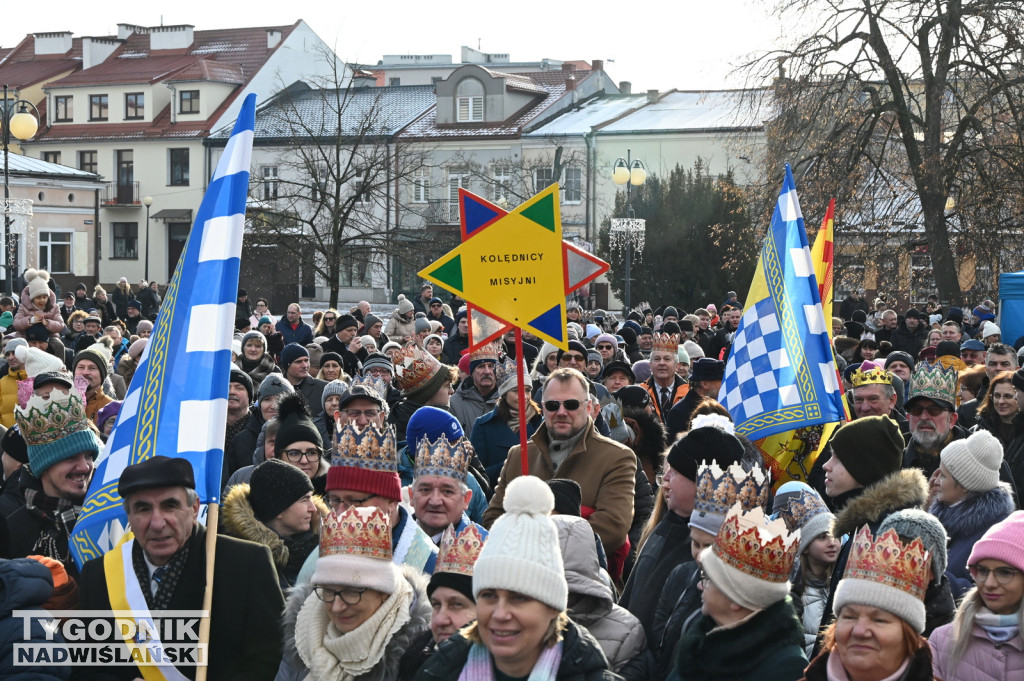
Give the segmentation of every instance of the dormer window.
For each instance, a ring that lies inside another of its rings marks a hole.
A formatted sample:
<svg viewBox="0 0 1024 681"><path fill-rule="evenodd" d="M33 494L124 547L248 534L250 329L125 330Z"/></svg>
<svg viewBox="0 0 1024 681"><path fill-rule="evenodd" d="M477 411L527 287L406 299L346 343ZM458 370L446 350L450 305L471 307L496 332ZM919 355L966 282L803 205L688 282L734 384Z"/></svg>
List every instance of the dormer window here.
<svg viewBox="0 0 1024 681"><path fill-rule="evenodd" d="M460 123L484 121L484 86L480 81L474 78L464 78L458 85L456 91L456 120Z"/></svg>

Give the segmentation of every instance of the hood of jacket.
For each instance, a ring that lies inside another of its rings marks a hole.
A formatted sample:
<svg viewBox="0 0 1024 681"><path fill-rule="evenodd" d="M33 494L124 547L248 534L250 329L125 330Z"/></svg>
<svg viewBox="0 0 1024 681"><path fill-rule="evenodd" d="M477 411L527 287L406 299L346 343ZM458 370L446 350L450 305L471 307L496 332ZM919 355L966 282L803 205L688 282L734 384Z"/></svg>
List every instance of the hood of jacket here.
<svg viewBox="0 0 1024 681"><path fill-rule="evenodd" d="M7 619L13 610L39 606L49 599L53 591L53 580L50 570L38 561L28 558L20 558L0 562L0 619Z"/></svg>
<svg viewBox="0 0 1024 681"><path fill-rule="evenodd" d="M631 426L635 425L634 431L636 436L630 445L640 460L651 464L657 469L661 464L661 455L665 451L667 435L664 425L656 414L649 413L640 408L624 408L623 416Z"/></svg>
<svg viewBox="0 0 1024 681"><path fill-rule="evenodd" d="M572 516L556 515L551 517L558 531L559 547L563 556L565 577L570 595L570 604L569 613L573 620L584 626L588 626L604 618L611 609L614 602L611 588L605 580L607 576L602 576L596 546L594 531L584 518Z"/></svg>
<svg viewBox="0 0 1024 681"><path fill-rule="evenodd" d="M875 524L895 511L911 508L923 509L928 497L928 482L919 469L905 469L895 472L864 489L860 495L854 498L836 514L836 518L833 524L833 536L839 537L845 534L853 535L864 524Z"/></svg>
<svg viewBox="0 0 1024 681"><path fill-rule="evenodd" d="M241 483L232 487L222 502L221 519L224 525L224 530L230 535L269 547L276 565L280 568L287 565L290 557L289 550L284 541L277 533L256 518L249 500L251 489L249 483ZM323 519L329 514L330 510L320 497L314 495L312 499L318 511L312 520L310 529L314 534L319 535Z"/></svg>
<svg viewBox="0 0 1024 681"><path fill-rule="evenodd" d="M981 533L1007 517L1016 509L1009 483L1000 482L998 486L985 492L974 495L954 505L946 505L937 501L932 503L928 512L937 517L945 529L950 540L973 536Z"/></svg>
<svg viewBox="0 0 1024 681"><path fill-rule="evenodd" d="M402 656L422 633L428 630L432 608L426 595L427 577L411 566L400 566L401 577L407 581L413 589L414 595L410 607L411 618L392 637L387 644L384 656L371 672L361 677L359 681L391 681L396 678L399 662ZM285 608L282 618L282 627L284 634L282 659L294 669L304 669L305 665L298 653L295 641L295 626L297 617L306 599L313 590L312 582L296 586L288 592Z"/></svg>

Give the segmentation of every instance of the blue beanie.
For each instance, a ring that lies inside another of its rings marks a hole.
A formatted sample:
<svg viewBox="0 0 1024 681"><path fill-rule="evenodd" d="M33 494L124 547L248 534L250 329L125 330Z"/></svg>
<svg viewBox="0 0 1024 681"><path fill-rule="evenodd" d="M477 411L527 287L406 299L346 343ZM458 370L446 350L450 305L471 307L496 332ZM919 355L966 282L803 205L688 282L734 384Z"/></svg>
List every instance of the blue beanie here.
<svg viewBox="0 0 1024 681"><path fill-rule="evenodd" d="M58 463L74 457L83 452L89 453L94 460L98 457L104 445L92 429L84 429L69 434L53 441L42 444L27 444L30 471L38 478L48 469Z"/></svg>
<svg viewBox="0 0 1024 681"><path fill-rule="evenodd" d="M443 433L450 442L458 439L464 436L464 432L458 420L449 412L433 406L423 406L415 411L408 423L406 430L406 439L411 460L414 456L419 443L423 438L433 441L439 439Z"/></svg>
<svg viewBox="0 0 1024 681"><path fill-rule="evenodd" d="M282 370L287 371L289 365L301 357L309 357L309 352L305 347L297 343L290 343L284 347L280 354L280 363Z"/></svg>

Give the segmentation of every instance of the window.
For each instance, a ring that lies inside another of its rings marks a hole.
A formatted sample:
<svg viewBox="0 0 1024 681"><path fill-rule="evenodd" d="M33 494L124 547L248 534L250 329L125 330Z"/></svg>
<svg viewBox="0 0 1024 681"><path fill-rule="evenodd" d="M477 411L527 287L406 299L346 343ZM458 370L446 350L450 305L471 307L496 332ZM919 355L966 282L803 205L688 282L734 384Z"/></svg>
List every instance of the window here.
<svg viewBox="0 0 1024 681"><path fill-rule="evenodd" d="M539 193L553 183L553 168L536 168L534 171L534 193Z"/></svg>
<svg viewBox="0 0 1024 681"><path fill-rule="evenodd" d="M52 274L66 274L71 273L72 232L64 232L41 230L38 234L39 248L39 267L48 271Z"/></svg>
<svg viewBox="0 0 1024 681"><path fill-rule="evenodd" d="M275 166L262 166L263 190L263 195L262 197L264 201L272 201L278 199L278 168Z"/></svg>
<svg viewBox="0 0 1024 681"><path fill-rule="evenodd" d="M362 179L356 179L351 182L352 194L355 198L355 202L362 205L368 205L371 201L372 187L368 186L366 180Z"/></svg>
<svg viewBox="0 0 1024 681"><path fill-rule="evenodd" d="M54 118L54 122L69 122L73 120L73 96L68 95L66 96L56 96L54 99L54 109L55 107Z"/></svg>
<svg viewBox="0 0 1024 681"><path fill-rule="evenodd" d="M570 167L565 169L565 180L562 186L562 198L565 203L581 203L582 199L582 168Z"/></svg>
<svg viewBox="0 0 1024 681"><path fill-rule="evenodd" d="M179 113L187 114L200 112L200 92L197 90L187 90L179 92Z"/></svg>
<svg viewBox="0 0 1024 681"><path fill-rule="evenodd" d="M401 85L401 81L400 77L393 77L389 78L389 85L392 86L399 86Z"/></svg>
<svg viewBox="0 0 1024 681"><path fill-rule="evenodd" d="M172 186L189 186L189 149L169 149L169 184Z"/></svg>
<svg viewBox="0 0 1024 681"><path fill-rule="evenodd" d="M458 97L457 122L479 122L483 121L483 97Z"/></svg>
<svg viewBox="0 0 1024 681"><path fill-rule="evenodd" d="M92 173L97 173L97 151L78 151L78 166L80 170Z"/></svg>
<svg viewBox="0 0 1024 681"><path fill-rule="evenodd" d="M128 120L142 119L144 116L144 93L125 93L125 119Z"/></svg>
<svg viewBox="0 0 1024 681"><path fill-rule="evenodd" d="M61 157L61 151L48 151L42 153L42 160L49 163L59 164Z"/></svg>
<svg viewBox="0 0 1024 681"><path fill-rule="evenodd" d="M503 198L508 200L510 196L511 178L511 171L508 165L500 164L492 167L492 182L489 187L489 199L493 202L498 202Z"/></svg>
<svg viewBox="0 0 1024 681"><path fill-rule="evenodd" d="M310 197L312 202L317 203L321 202L322 197L324 203L328 203L332 193L327 183L329 182L330 176L326 165L320 164L310 176Z"/></svg>
<svg viewBox="0 0 1024 681"><path fill-rule="evenodd" d="M108 95L89 95L90 107L90 121L106 121L108 118Z"/></svg>
<svg viewBox="0 0 1024 681"><path fill-rule="evenodd" d="M414 175L412 181L412 201L415 203L426 203L429 199L429 179L425 170L418 170Z"/></svg>
<svg viewBox="0 0 1024 681"><path fill-rule="evenodd" d="M348 251L339 268L340 286L347 287L370 287L369 269L372 253L369 249L353 248Z"/></svg>
<svg viewBox="0 0 1024 681"><path fill-rule="evenodd" d="M112 259L138 259L138 223L134 222L112 222L113 244Z"/></svg>

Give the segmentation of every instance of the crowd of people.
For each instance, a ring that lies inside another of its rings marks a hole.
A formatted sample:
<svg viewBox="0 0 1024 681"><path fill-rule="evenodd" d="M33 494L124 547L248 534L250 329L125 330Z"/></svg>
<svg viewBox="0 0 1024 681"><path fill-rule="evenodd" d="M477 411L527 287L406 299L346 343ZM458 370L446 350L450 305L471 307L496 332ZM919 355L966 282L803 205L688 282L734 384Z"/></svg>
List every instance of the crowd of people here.
<svg viewBox="0 0 1024 681"><path fill-rule="evenodd" d="M803 480L773 480L772 461L737 430L718 396L743 309L735 293L694 311L641 304L622 318L569 303L566 350L525 333L520 357L512 333L471 352L465 301L440 299L427 284L388 315L376 315L370 303L315 313L308 324L296 302L279 318L240 291L230 378L208 658L209 678L344 680L606 679L887 681L1012 679L1024 676L1024 520L1016 492L1024 482L1024 376L1015 347L1002 343L989 300L968 313L933 302L898 313L881 303L869 312L861 292L841 302L832 341L853 419L837 428ZM170 451L124 469L117 484L134 538L114 549L122 560L93 559L79 571L67 548L104 438L117 412L112 376L139 356L105 343L77 347L69 363L48 338L34 341L19 331L6 341L7 374L0 378L4 482L0 498L0 677L136 679L139 668L84 665L30 669L16 666L11 647L29 631L10 612L34 608L111 610L117 584L137 585L142 610L199 610L206 581L207 544L192 466ZM14 318L61 333L32 284ZM520 423L529 435L525 453L520 445Z"/></svg>

